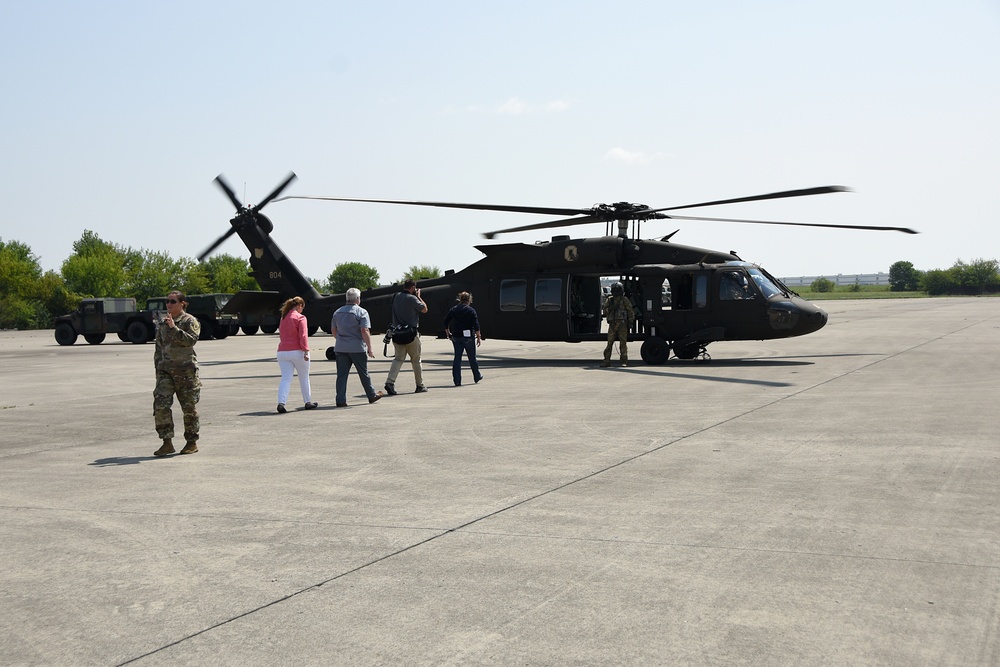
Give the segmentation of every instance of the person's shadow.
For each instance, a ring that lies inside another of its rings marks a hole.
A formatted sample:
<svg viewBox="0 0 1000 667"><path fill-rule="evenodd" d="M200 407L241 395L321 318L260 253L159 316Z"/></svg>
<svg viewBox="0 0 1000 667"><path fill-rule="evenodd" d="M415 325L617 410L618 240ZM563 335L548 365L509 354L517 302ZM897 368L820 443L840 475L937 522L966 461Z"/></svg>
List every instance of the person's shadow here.
<svg viewBox="0 0 1000 667"><path fill-rule="evenodd" d="M163 457L159 457L151 456L117 457L111 457L98 459L88 465L100 467L127 465L138 464L147 461L169 459L169 456Z"/></svg>

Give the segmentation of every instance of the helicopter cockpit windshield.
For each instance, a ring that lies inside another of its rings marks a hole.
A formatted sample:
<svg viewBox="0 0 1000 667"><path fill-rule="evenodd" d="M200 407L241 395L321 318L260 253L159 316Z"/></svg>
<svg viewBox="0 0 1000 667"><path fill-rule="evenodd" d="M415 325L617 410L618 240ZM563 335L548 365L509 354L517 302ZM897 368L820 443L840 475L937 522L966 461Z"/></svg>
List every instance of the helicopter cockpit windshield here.
<svg viewBox="0 0 1000 667"><path fill-rule="evenodd" d="M765 299L769 299L773 296L779 295L787 297L789 295L778 282L774 280L764 271L758 267L745 262L727 262L727 265L743 267L753 280L760 292L764 295Z"/></svg>
<svg viewBox="0 0 1000 667"><path fill-rule="evenodd" d="M756 267L749 267L748 271L759 289L763 293L766 299L776 295L789 296L773 282L770 279L766 274Z"/></svg>

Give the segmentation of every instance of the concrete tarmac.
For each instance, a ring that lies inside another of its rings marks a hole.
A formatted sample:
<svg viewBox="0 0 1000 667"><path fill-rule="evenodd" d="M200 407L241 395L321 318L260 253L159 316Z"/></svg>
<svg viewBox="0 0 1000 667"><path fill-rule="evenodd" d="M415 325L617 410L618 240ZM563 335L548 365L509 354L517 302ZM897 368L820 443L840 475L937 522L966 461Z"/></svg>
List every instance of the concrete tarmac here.
<svg viewBox="0 0 1000 667"><path fill-rule="evenodd" d="M313 337L312 387L320 409L303 412L294 382L287 415L276 414L276 337L259 335L198 343L202 380L200 453L157 460L152 417L152 344L56 345L51 331L0 333L0 664L7 665L990 665L1000 664L1000 457L997 410L1000 385L1000 298L825 302L831 323L818 333L798 339L712 344L712 363L680 362L646 367L633 343L629 368L599 368L603 345L485 341L480 351L484 382L452 387L450 342L424 338L425 394L415 395L408 364L395 385L402 393L369 406L354 375L347 408L334 408L335 368L321 353L331 338ZM379 346L373 378L380 387L390 364Z"/></svg>

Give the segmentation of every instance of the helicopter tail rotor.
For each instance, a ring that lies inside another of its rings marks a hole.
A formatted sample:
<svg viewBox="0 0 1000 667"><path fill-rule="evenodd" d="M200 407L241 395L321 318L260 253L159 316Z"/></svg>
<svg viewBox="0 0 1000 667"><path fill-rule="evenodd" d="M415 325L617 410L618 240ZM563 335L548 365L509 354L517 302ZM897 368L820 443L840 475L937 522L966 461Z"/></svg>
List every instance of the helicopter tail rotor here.
<svg viewBox="0 0 1000 667"><path fill-rule="evenodd" d="M279 196L297 177L293 171L292 173L256 206L246 206L242 204L231 187L221 174L214 179L219 188L224 192L237 210L236 216L230 220L231 228L224 233L198 256L198 260L202 261L243 226L257 224L264 233L269 234L273 229L273 225L267 217L259 213L260 209Z"/></svg>
<svg viewBox="0 0 1000 667"><path fill-rule="evenodd" d="M236 227L232 227L201 253L198 256L198 262L202 261L226 240L236 232Z"/></svg>
<svg viewBox="0 0 1000 667"><path fill-rule="evenodd" d="M255 207L253 209L258 211L281 194L297 177L294 172L290 172L289 176Z"/></svg>
<svg viewBox="0 0 1000 667"><path fill-rule="evenodd" d="M214 181L224 192L228 197L238 211L244 208L242 204L237 197L233 190L220 173L214 180Z"/></svg>

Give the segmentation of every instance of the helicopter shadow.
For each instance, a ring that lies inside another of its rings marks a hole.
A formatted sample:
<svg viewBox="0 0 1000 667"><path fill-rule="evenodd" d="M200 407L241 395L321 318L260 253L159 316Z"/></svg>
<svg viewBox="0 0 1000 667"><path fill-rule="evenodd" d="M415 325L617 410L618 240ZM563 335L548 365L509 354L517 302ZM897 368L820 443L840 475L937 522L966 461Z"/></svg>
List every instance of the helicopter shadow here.
<svg viewBox="0 0 1000 667"><path fill-rule="evenodd" d="M607 368L597 365L596 361L582 361L578 359L525 359L509 357L477 357L481 369L500 368L578 368L587 371L619 371L659 378L668 377L772 387L793 387L793 383L785 382L694 374L696 368L708 366L705 362L697 360L682 360L672 361L665 365L651 366L635 366ZM720 362L712 361L710 366L725 368L776 368L814 365L809 361L778 360L766 359L731 359ZM451 367L451 362L434 360L430 364ZM684 368L692 373L681 372Z"/></svg>
<svg viewBox="0 0 1000 667"><path fill-rule="evenodd" d="M795 383L741 378L688 374L670 371L646 370L642 368L629 366L624 368L605 368L599 367L587 370L627 372L631 375L645 375L660 378L672 378L688 380L699 380L711 382L779 388L794 386Z"/></svg>

